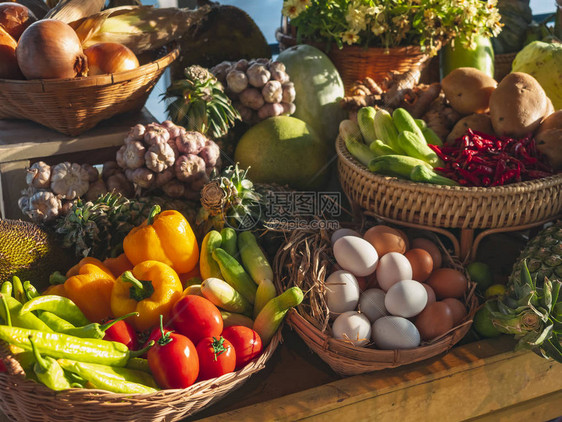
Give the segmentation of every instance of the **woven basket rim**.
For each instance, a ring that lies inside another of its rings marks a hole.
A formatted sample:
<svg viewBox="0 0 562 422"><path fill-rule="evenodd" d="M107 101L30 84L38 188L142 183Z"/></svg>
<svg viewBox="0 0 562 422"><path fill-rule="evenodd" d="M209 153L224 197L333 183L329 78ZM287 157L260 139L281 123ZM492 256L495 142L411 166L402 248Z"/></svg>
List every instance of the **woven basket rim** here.
<svg viewBox="0 0 562 422"><path fill-rule="evenodd" d="M444 193L461 196L465 196L467 193L476 195L480 194L485 195L509 195L517 193L522 193L534 191L538 189L556 185L562 185L562 173L539 179L508 184L502 186L480 187L452 186L438 185L411 181L391 176L380 175L372 172L352 156L346 149L342 138L339 135L336 141L336 150L340 159L344 161L347 165L354 167L361 175L374 182L378 183L382 183L409 190L414 190L424 193Z"/></svg>
<svg viewBox="0 0 562 422"><path fill-rule="evenodd" d="M71 89L83 86L96 86L100 87L113 85L113 84L136 78L154 70L158 70L166 67L174 61L179 55L180 51L180 47L177 42L173 42L168 45L168 51L164 56L140 66L134 69L116 73L81 77L52 79L34 79L28 80L0 79L0 89L4 86L12 85L13 86L20 86L23 88L34 86L42 86L44 92L52 88L64 88Z"/></svg>
<svg viewBox="0 0 562 422"><path fill-rule="evenodd" d="M13 375L6 373L0 373L0 378L8 377L14 381L16 391L18 385L31 386L40 392L42 400L65 401L70 405L74 402L81 402L80 405L94 406L98 405L107 406L108 418L114 404L125 402L132 405L149 406L151 410L155 408L170 409L168 416L181 413L185 417L193 414L208 406L210 402L203 406L198 407L193 411L185 412L178 400L187 403L193 402L197 404L201 397L211 395L221 397L225 395L230 391L216 391L229 387L234 389L253 375L263 369L282 341L281 326L269 344L258 358L248 364L241 369L219 377L197 382L186 389L163 389L153 393L131 394L115 393L99 389L93 389L73 388L61 391L53 391L42 384L25 378L23 374ZM8 359L21 368L16 360L9 354ZM36 412L43 412L39 406ZM2 345L7 345L2 340Z"/></svg>

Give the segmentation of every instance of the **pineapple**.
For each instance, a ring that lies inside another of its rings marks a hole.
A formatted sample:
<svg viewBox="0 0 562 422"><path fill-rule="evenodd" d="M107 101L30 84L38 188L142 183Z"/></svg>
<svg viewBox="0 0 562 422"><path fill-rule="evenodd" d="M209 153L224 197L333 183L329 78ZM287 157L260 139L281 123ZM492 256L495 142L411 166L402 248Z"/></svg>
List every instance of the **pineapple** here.
<svg viewBox="0 0 562 422"><path fill-rule="evenodd" d="M234 126L236 120L241 120L239 113L233 106L231 101L225 93L221 83L206 69L197 65L193 65L186 68L184 73L185 78L172 83L163 95L164 99L174 99L167 105L167 112L171 120L176 124L184 127L189 131L197 131L215 138L220 138L226 135L230 127Z"/></svg>
<svg viewBox="0 0 562 422"><path fill-rule="evenodd" d="M531 349L539 353L546 358L550 358L562 363L562 297L560 293L562 285L562 280L545 278L539 283L536 276L532 276L527 266L525 258L519 264L519 277L513 280L505 295L497 299L488 301L486 305L490 311L492 324L502 333L514 335L518 342L516 349Z"/></svg>
<svg viewBox="0 0 562 422"><path fill-rule="evenodd" d="M213 179L201 189L201 204L196 221L204 234L212 228L220 230L226 225L236 228L245 229L252 229L259 222L261 213L260 203L261 197L256 191L252 182L247 177L247 170L241 170L237 164L225 169L220 176Z"/></svg>
<svg viewBox="0 0 562 422"><path fill-rule="evenodd" d="M77 257L92 256L101 259L117 255L122 252L122 242L127 233L133 228L141 224L148 216L153 205L158 204L164 209L175 209L183 213L190 223L194 222L195 217L194 213L195 207L193 203L159 197L143 197L132 200L115 193L108 193L99 196L95 202L84 202L80 200L75 204L68 214L56 220L56 233L61 237L63 248L73 248Z"/></svg>
<svg viewBox="0 0 562 422"><path fill-rule="evenodd" d="M511 283L520 278L520 262L525 259L531 275L536 276L539 284L547 277L552 280L562 280L562 219L555 224L541 231L538 235L531 239L525 248L521 253L519 258L515 265L509 281Z"/></svg>

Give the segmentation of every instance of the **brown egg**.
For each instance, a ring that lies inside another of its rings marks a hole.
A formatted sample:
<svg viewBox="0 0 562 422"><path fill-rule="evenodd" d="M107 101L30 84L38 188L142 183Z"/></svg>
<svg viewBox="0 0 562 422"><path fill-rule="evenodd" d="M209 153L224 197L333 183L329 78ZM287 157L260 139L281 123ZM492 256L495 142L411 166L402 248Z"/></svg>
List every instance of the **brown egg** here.
<svg viewBox="0 0 562 422"><path fill-rule="evenodd" d="M394 228L400 235L404 241L405 245L406 251L410 249L409 240L408 236L406 234L403 230L396 228Z"/></svg>
<svg viewBox="0 0 562 422"><path fill-rule="evenodd" d="M424 249L418 248L414 248L407 251L404 255L410 263L412 268L412 276L413 280L420 282L426 281L429 277L433 270L433 260L429 252Z"/></svg>
<svg viewBox="0 0 562 422"><path fill-rule="evenodd" d="M372 227L365 232L364 237L376 250L380 259L385 254L389 252L396 252L403 254L406 252L407 248L406 242L399 231L388 226L382 225L378 225Z"/></svg>
<svg viewBox="0 0 562 422"><path fill-rule="evenodd" d="M448 305L442 302L435 302L427 306L416 318L414 323L420 334L422 340L427 341L435 338L449 331L453 326L453 314Z"/></svg>
<svg viewBox="0 0 562 422"><path fill-rule="evenodd" d="M466 306L459 300L455 298L445 298L442 302L446 304L450 308L453 315L453 323L455 327L460 321L462 321L467 314Z"/></svg>
<svg viewBox="0 0 562 422"><path fill-rule="evenodd" d="M434 270L442 266L442 256L441 251L435 243L428 239L419 237L421 238L416 238L412 240L411 244L411 248L420 248L426 250L431 256L433 260L433 268Z"/></svg>
<svg viewBox="0 0 562 422"><path fill-rule="evenodd" d="M425 283L421 283L424 288L426 289L428 298L426 306L432 303L435 303L436 301L436 296L434 291L429 285Z"/></svg>
<svg viewBox="0 0 562 422"><path fill-rule="evenodd" d="M435 292L437 299L452 298L461 298L468 288L468 281L464 274L455 269L447 268L439 268L432 273L426 283L432 287Z"/></svg>

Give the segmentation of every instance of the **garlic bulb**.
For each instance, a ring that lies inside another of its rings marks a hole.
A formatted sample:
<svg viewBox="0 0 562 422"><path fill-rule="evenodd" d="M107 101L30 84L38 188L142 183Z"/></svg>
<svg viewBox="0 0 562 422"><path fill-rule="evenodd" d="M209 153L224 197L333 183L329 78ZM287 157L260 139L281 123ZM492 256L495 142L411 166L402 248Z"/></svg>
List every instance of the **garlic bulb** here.
<svg viewBox="0 0 562 422"><path fill-rule="evenodd" d="M60 195L66 199L72 199L83 196L88 191L89 185L89 173L80 164L67 162L58 164L52 168L51 183L51 188L54 193Z"/></svg>

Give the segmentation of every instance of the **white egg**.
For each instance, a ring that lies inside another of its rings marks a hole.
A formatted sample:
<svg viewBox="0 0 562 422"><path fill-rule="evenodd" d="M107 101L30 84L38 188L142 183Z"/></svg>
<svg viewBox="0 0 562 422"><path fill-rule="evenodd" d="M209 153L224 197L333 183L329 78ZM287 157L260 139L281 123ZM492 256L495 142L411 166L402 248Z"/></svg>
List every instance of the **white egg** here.
<svg viewBox="0 0 562 422"><path fill-rule="evenodd" d="M366 315L370 321L372 323L382 316L388 315L385 305L385 292L382 290L377 288L373 288L365 291L361 293L359 300L359 311Z"/></svg>
<svg viewBox="0 0 562 422"><path fill-rule="evenodd" d="M385 306L388 312L393 315L408 318L412 317L420 313L426 306L428 299L427 291L422 284L414 280L401 280L390 287L385 296Z"/></svg>
<svg viewBox="0 0 562 422"><path fill-rule="evenodd" d="M376 277L379 285L384 291L388 291L392 285L401 280L412 279L412 267L408 259L403 255L397 252L389 252L382 256L379 261L376 271Z"/></svg>
<svg viewBox="0 0 562 422"><path fill-rule="evenodd" d="M402 349L411 349L419 346L420 342L420 335L418 330L414 324L406 318L395 316L385 316L376 320L372 326L372 338L376 348L387 350Z"/></svg>
<svg viewBox="0 0 562 422"><path fill-rule="evenodd" d="M325 298L330 312L338 314L348 311L355 310L359 300L360 294L360 290L358 282L354 275L347 271L340 270L333 273L326 279L325 284L326 289Z"/></svg>
<svg viewBox="0 0 562 422"><path fill-rule="evenodd" d="M350 272L356 276L366 276L371 274L376 270L378 259L378 254L374 247L367 241L359 237L346 235L337 240L333 246L333 250L334 256L338 264L341 268Z"/></svg>
<svg viewBox="0 0 562 422"><path fill-rule="evenodd" d="M356 346L364 346L370 341L371 335L371 324L367 317L364 315L355 311L348 311L338 316L332 326L332 330L334 338L352 343Z"/></svg>
<svg viewBox="0 0 562 422"><path fill-rule="evenodd" d="M331 236L331 241L332 245L339 239L344 236L349 236L362 237L358 232L352 229L346 228L342 228L335 230Z"/></svg>

